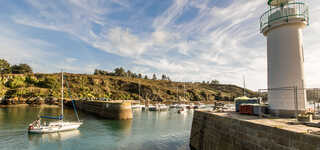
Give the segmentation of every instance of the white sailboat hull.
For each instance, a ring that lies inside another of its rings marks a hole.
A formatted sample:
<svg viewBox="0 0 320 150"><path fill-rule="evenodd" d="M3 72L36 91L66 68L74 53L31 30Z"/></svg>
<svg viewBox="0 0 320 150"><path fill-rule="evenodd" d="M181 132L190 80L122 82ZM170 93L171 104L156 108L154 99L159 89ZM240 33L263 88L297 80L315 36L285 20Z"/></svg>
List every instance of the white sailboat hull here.
<svg viewBox="0 0 320 150"><path fill-rule="evenodd" d="M77 116L77 117L79 121L77 122L65 122L62 120L57 121L55 122L51 122L47 124L42 125L41 122L40 118L29 125L28 132L31 133L39 133L37 134L46 133L50 133L66 131L78 129L82 123ZM61 116L58 117L58 119L63 119L63 90L64 80L63 76L63 72L61 72L61 95ZM41 117L52 119L57 119L57 117L53 117L43 116ZM75 114L77 115L77 113Z"/></svg>
<svg viewBox="0 0 320 150"><path fill-rule="evenodd" d="M29 128L28 131L30 133L34 133L38 134L45 133L50 133L66 131L74 130L79 128L82 123L83 122L53 122L46 126L44 125L42 125L38 127Z"/></svg>

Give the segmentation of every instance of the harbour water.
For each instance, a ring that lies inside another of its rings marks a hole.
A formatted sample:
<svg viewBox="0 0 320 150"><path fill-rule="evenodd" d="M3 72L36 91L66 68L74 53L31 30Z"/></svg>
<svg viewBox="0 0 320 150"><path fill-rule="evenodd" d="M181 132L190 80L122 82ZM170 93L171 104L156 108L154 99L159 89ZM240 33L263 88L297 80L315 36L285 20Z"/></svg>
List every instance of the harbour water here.
<svg viewBox="0 0 320 150"><path fill-rule="evenodd" d="M189 150L189 137L191 128L193 112L189 111L183 114L178 114L175 109L165 112L133 111L134 119L121 121L101 119L91 115L80 112L80 119L84 121L84 124L77 130L65 132L39 135L33 134L31 135L27 133L27 125L34 120L40 112L41 115L48 114L54 115L59 113L60 109L56 107L36 107L21 106L17 107L12 107L0 108L0 150L20 150L24 149L29 150L68 150L72 149L83 150L93 149L98 150L120 150L124 149L137 150L158 150L162 149L175 150ZM64 113L66 120L76 120L73 109L65 109Z"/></svg>

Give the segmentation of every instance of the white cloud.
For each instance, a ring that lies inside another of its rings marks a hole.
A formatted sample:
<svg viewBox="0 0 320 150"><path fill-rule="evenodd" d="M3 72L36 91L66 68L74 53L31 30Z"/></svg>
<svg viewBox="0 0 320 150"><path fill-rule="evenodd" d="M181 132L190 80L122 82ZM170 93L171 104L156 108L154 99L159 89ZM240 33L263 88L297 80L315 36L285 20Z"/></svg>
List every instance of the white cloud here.
<svg viewBox="0 0 320 150"><path fill-rule="evenodd" d="M154 43L161 44L162 44L168 41L169 39L168 34L170 34L164 31L156 31L152 33L152 38L154 42Z"/></svg>
<svg viewBox="0 0 320 150"><path fill-rule="evenodd" d="M160 16L155 19L153 23L154 28L158 29L159 30L166 28L166 26L171 25L172 25L175 20L178 19L178 18L183 12L184 7L187 5L188 1L189 0L175 0L171 6Z"/></svg>
<svg viewBox="0 0 320 150"><path fill-rule="evenodd" d="M121 13L122 9L126 10L139 9L132 6L130 1L126 1L114 0L110 1L88 0L51 1L47 3L29 0L30 5L40 12L38 15L33 16L23 14L15 15L13 20L17 23L35 27L64 32L68 33L94 47L106 52L129 58L127 63L137 70L141 69L141 72L147 73L156 72L169 74L173 79L180 80L205 80L218 79L225 83L234 83L241 84L243 75L247 76L248 87L253 89L266 88L267 73L266 64L266 39L259 32L259 17L267 8L266 1L246 0L233 0L231 4L222 7L215 4L223 2L221 1L212 2L211 0L174 0L170 7L154 18L152 23L148 27L153 29L148 31L142 30L134 30L134 28L127 27L117 20L108 17L108 15L114 12ZM320 48L317 40L320 35L320 19L316 16L320 15L320 3L315 0L309 0L310 6L311 26L305 30L305 49L307 86L310 82L312 86L320 86L320 82L316 82L317 74L314 68L320 65L317 60L320 54L317 50ZM190 9L196 9L196 16L185 22L177 22L181 16ZM110 5L116 3L121 8L114 8ZM139 11L139 15L132 18L142 17L146 17ZM79 70L82 68L75 68L72 70ZM130 25L130 21L125 23ZM65 9L60 6L63 5Z"/></svg>
<svg viewBox="0 0 320 150"><path fill-rule="evenodd" d="M105 36L101 36L96 39L95 41L91 41L94 47L95 47L108 52L122 56L133 57L137 57L146 51L148 49L146 49L149 44L148 42L144 42L140 40L136 35L131 34L129 30L124 30L119 27L117 27L109 29Z"/></svg>
<svg viewBox="0 0 320 150"><path fill-rule="evenodd" d="M12 30L8 27L1 25L0 30L5 31L0 34L0 57L5 59L9 61L9 63L14 64L26 63L30 65L34 68L36 72L46 67L45 64L46 59L50 56L55 56L56 54L54 52L48 51L48 48L54 48L56 47L52 44L47 42L39 39L29 38L17 33L13 30Z"/></svg>
<svg viewBox="0 0 320 150"><path fill-rule="evenodd" d="M67 57L69 58L65 58L65 62L68 63L72 63L78 60L77 58Z"/></svg>
<svg viewBox="0 0 320 150"><path fill-rule="evenodd" d="M92 73L95 71L93 70L97 68L101 65L99 64L87 64L83 66L80 66L68 64L64 63L65 64L53 65L54 68L62 69L66 72L83 73Z"/></svg>

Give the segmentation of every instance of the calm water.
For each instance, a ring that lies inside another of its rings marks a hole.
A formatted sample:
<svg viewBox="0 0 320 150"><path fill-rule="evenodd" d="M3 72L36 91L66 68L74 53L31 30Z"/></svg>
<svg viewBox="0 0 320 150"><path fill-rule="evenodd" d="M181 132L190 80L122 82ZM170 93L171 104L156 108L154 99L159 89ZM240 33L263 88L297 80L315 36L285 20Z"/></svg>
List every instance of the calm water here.
<svg viewBox="0 0 320 150"><path fill-rule="evenodd" d="M124 149L137 150L148 150L167 149L172 150L189 149L189 136L191 128L193 112L190 111L185 114L177 114L175 109L168 112L148 112L134 111L134 119L127 121L117 121L101 119L80 112L80 117L85 123L77 130L65 132L39 135L29 135L26 131L28 124L34 120L38 114L57 114L60 110L59 108L19 107L12 107L10 108L0 108L0 150L19 150L23 149L34 150L69 150L73 149L78 150L86 150L91 149L102 150L106 149L111 150L120 150ZM76 120L72 109L65 109L65 120Z"/></svg>

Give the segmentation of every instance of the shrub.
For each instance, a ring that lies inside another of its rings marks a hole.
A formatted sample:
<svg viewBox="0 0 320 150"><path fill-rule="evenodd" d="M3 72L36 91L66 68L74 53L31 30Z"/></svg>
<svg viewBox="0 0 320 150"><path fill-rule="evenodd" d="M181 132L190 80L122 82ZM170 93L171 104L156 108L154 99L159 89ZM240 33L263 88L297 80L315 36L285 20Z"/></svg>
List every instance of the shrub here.
<svg viewBox="0 0 320 150"><path fill-rule="evenodd" d="M33 73L32 68L27 64L18 64L20 65L15 65L11 66L11 70L13 74L22 74L29 73Z"/></svg>
<svg viewBox="0 0 320 150"><path fill-rule="evenodd" d="M58 82L55 78L51 76L46 76L44 80L38 82L38 86L42 88L50 88L52 89L57 87L59 83Z"/></svg>
<svg viewBox="0 0 320 150"><path fill-rule="evenodd" d="M27 79L25 80L27 84L33 85L37 85L38 83L38 81L36 77L34 76L29 75L25 78Z"/></svg>
<svg viewBox="0 0 320 150"><path fill-rule="evenodd" d="M17 76L13 78L8 80L6 83L6 86L10 88L15 88L24 87L25 85L25 78L18 76Z"/></svg>

